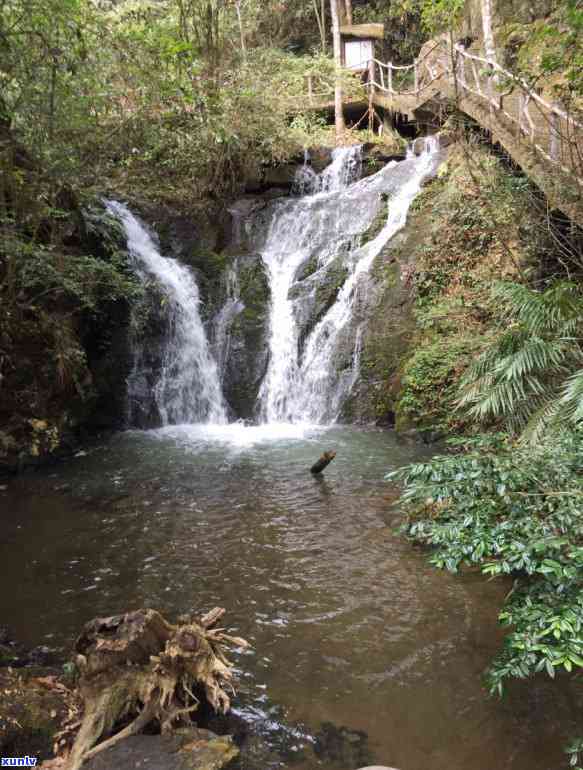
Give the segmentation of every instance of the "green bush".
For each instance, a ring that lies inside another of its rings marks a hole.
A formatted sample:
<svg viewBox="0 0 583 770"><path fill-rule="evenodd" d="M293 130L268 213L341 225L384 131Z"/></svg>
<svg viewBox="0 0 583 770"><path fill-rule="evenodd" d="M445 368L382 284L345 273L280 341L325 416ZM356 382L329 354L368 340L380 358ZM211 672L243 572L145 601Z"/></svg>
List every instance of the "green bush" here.
<svg viewBox="0 0 583 770"><path fill-rule="evenodd" d="M558 671L570 672L583 667L583 518L580 511L583 498L583 431L576 430L547 446L537 448L517 446L502 434L495 434L457 441L465 453L436 457L427 463L412 465L390 474L387 478L403 480L405 486L401 501L409 516L406 531L410 538L432 547L431 564L454 573L465 566L478 565L484 574L490 576L510 575L516 579L499 616L500 623L513 628L487 674L491 691L502 693L505 680L511 677L525 678L543 670L553 679Z"/></svg>

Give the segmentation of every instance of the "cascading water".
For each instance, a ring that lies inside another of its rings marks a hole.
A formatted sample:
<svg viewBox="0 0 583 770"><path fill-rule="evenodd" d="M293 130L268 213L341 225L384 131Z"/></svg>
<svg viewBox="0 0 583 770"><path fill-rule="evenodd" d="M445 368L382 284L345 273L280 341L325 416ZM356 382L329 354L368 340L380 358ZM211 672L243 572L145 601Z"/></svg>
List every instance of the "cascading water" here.
<svg viewBox="0 0 583 770"><path fill-rule="evenodd" d="M377 256L390 240L405 224L409 207L424 181L436 168L439 148L437 140L428 138L424 152L418 158L411 151L404 161L386 167L373 176L354 182L354 174L360 172L360 148L336 149L332 165L319 177L302 168L299 189L312 192L304 197L277 202L262 256L269 274L271 290L270 347L270 364L259 395L262 419L266 422L328 422L336 420L344 400L357 379L362 338L362 324L354 324L354 309L362 283ZM321 315L305 339L301 338L302 320L306 313L305 306L317 301L318 285L341 267L345 272L334 301ZM378 216L384 196L390 196L386 221L376 236L366 244L360 245L361 238ZM299 274L311 263L315 271L301 281L309 287L298 296L294 296ZM337 360L348 345L351 351L348 362L341 366Z"/></svg>
<svg viewBox="0 0 583 770"><path fill-rule="evenodd" d="M128 249L138 274L144 281L154 278L165 294L165 316L168 329L162 352L162 360L153 383L144 385L144 375L140 370L140 354L136 353L133 372L128 381L128 398L130 403L153 397L161 425L204 422L224 424L227 420L216 364L212 356L199 312L199 292L191 272L175 260L161 255L148 231L124 204L109 200L106 204L109 212L121 222L126 232Z"/></svg>
<svg viewBox="0 0 583 770"><path fill-rule="evenodd" d="M311 195L323 192L334 192L345 188L350 184L360 178L362 170L362 145L356 145L346 148L336 148L332 153L332 162L318 175L311 165L309 151L305 150L303 167L298 170L294 184L294 193L301 195Z"/></svg>

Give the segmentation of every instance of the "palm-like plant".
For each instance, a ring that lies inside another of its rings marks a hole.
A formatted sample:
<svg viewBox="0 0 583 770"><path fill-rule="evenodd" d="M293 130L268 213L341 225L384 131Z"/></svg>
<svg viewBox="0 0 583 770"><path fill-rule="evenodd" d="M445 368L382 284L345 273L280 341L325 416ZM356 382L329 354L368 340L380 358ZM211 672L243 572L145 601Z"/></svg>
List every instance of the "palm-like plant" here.
<svg viewBox="0 0 583 770"><path fill-rule="evenodd" d="M523 439L536 442L545 431L560 430L568 424L583 420L583 349L580 336L583 323L583 293L575 283L559 282L542 292L515 283L499 283L494 286L494 296L508 317L508 327L488 349L469 368L463 378L459 406L482 422L503 419L514 432L522 432Z"/></svg>

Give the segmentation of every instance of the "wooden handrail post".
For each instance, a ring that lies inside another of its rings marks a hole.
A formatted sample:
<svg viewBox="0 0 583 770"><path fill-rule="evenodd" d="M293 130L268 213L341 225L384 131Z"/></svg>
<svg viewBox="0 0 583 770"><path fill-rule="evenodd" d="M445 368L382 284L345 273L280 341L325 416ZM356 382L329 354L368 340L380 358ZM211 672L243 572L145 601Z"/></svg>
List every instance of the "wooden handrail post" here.
<svg viewBox="0 0 583 770"><path fill-rule="evenodd" d="M555 110L559 105L555 100L552 105L553 109L550 116L549 154L552 160L556 161L559 160L560 154L560 120L559 116Z"/></svg>
<svg viewBox="0 0 583 770"><path fill-rule="evenodd" d="M517 132L517 136L520 140L522 134L523 128L524 99L524 95L521 91L518 95L518 119L517 124L518 128Z"/></svg>
<svg viewBox="0 0 583 770"><path fill-rule="evenodd" d="M388 89L389 93L393 94L392 69L392 62L389 62L388 67Z"/></svg>
<svg viewBox="0 0 583 770"><path fill-rule="evenodd" d="M373 99L375 88L375 63L374 59L370 59L368 63L369 90L369 98Z"/></svg>
<svg viewBox="0 0 583 770"><path fill-rule="evenodd" d="M372 134L374 127L374 104L375 82L375 63L372 58L368 63L369 89L369 105L368 110L369 130Z"/></svg>

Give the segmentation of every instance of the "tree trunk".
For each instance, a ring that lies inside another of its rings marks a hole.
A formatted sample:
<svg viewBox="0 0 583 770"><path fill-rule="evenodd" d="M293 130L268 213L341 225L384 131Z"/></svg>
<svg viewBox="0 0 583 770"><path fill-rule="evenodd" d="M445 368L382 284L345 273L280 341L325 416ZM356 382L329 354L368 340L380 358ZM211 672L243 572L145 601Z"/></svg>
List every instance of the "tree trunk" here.
<svg viewBox="0 0 583 770"><path fill-rule="evenodd" d="M481 0L482 23L485 53L487 59L491 62L496 62L496 52L492 24L492 0Z"/></svg>
<svg viewBox="0 0 583 770"><path fill-rule="evenodd" d="M333 35L333 44L336 73L335 82L335 116L336 144L341 145L345 129L345 125L342 102L343 101L342 86L342 74L341 69L342 65L341 44L339 17L337 0L330 0Z"/></svg>
<svg viewBox="0 0 583 770"><path fill-rule="evenodd" d="M242 54L244 61L248 60L247 59L247 55L243 24L242 20L241 9L241 0L236 0L235 4L238 22L239 29Z"/></svg>
<svg viewBox="0 0 583 770"><path fill-rule="evenodd" d="M352 0L344 0L346 24L351 26L353 23L352 4Z"/></svg>
<svg viewBox="0 0 583 770"><path fill-rule="evenodd" d="M325 54L326 52L326 39L325 16L325 0L321 0L321 5L319 11L317 0L313 0L313 5L317 23L320 35L322 53Z"/></svg>

